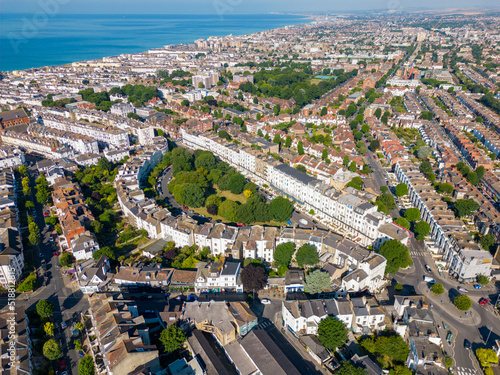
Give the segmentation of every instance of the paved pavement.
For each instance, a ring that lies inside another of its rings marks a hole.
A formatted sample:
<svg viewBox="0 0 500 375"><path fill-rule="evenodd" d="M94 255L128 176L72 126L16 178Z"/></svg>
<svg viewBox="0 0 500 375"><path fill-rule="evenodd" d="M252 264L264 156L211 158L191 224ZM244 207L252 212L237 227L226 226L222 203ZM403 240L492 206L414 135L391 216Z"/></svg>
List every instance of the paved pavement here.
<svg viewBox="0 0 500 375"><path fill-rule="evenodd" d="M41 300L48 300L53 303L55 307L53 320L60 323L65 320L69 326L62 331L60 341L63 351L63 358L66 363L66 370L69 375L78 374L77 366L79 359L78 354L74 349L72 341L72 326L82 311L86 311L89 307L87 298L76 287L70 280L69 276L63 276L62 271L55 266L59 263L59 257L53 256L53 245L49 242L50 233L45 226L43 215L43 207L34 200L36 207L37 216L36 221L42 232L42 241L39 246L39 250L34 250L35 260L35 267L40 271L41 264L41 260L45 259L47 263L46 275L48 275L48 281L46 286L41 286L34 292L21 295L17 298L18 306L23 306L27 309L31 308L35 308L37 302ZM39 279L39 286L43 281Z"/></svg>
<svg viewBox="0 0 500 375"><path fill-rule="evenodd" d="M453 373L460 375L470 375L477 371L481 373L471 351L464 348L464 340L467 339L471 342L473 351L479 347L491 346L495 338L500 338L500 327L498 316L494 313L492 304L483 307L477 302L482 296L491 299L498 294L498 287L492 284L486 288L478 290L473 289L472 285L463 285L452 279L445 273L440 274L435 265L431 256L426 250L422 242L412 239L410 246L410 251L415 264L408 270L398 272L394 277L396 281L404 285L414 286L417 293L427 296L432 304L432 310L437 324L441 325L440 334L443 341L444 350L454 358ZM473 302L472 306L467 315L457 309L452 303L455 296L459 294L458 285L469 290L468 294ZM437 282L442 283L447 293L436 297L430 290L430 285L423 280L424 275L431 276ZM454 339L451 346L446 343L446 336L448 331L452 331ZM425 270L426 263L432 268L430 273ZM448 325L447 331L443 330L444 324Z"/></svg>

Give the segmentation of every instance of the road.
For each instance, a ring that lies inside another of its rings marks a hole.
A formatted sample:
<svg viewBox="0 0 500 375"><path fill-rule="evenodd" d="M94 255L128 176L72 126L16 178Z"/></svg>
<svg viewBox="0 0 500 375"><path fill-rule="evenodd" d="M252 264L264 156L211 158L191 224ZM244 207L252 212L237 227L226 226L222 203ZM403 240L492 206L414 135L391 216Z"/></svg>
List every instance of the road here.
<svg viewBox="0 0 500 375"><path fill-rule="evenodd" d="M454 373L460 375L472 375L475 369L480 374L480 369L476 367L476 363L472 351L464 348L464 340L468 339L472 344L472 349L492 345L494 339L500 338L500 325L497 317L494 313L491 303L483 308L477 301L482 297L495 301L499 286L492 285L485 289L475 290L470 286L460 285L469 290L468 294L473 302L469 315L459 311L452 303L454 297L459 294L457 288L460 284L443 273L441 277L422 241L411 239L410 250L414 263L410 271L400 271L394 277L396 281L404 285L414 286L416 293L427 296L431 302L436 325L441 325L439 332L443 342L443 348L454 360ZM434 296L427 283L423 281L424 275L433 277L437 282L442 283L447 293L440 296ZM451 346L446 342L447 331L452 331L454 339ZM432 268L430 273L425 270L426 263ZM488 341L486 342L491 327L492 331ZM449 325L445 331L443 324Z"/></svg>
<svg viewBox="0 0 500 375"><path fill-rule="evenodd" d="M53 256L54 246L49 240L50 233L45 225L43 217L43 207L34 199L37 216L36 220L37 224L41 230L42 240L39 246L39 251L35 251L35 267L40 270L41 260L45 259L47 263L47 269L45 273L48 277L48 281L46 285L40 287L30 295L28 300L23 296L18 297L19 303L24 305L26 309L35 308L36 303L41 300L48 300L54 304L54 315L53 320L59 324L63 321L67 321L68 327L64 330L58 330L61 335L59 339L62 349L68 375L78 374L77 368L79 359L78 354L74 349L72 338L72 320L76 321L79 317L81 312L88 310L89 307L87 298L83 294L76 286L71 283L68 276L63 276L61 269L56 267L59 262L59 257ZM39 285L42 285L42 280L39 280ZM35 171L31 167L30 172Z"/></svg>

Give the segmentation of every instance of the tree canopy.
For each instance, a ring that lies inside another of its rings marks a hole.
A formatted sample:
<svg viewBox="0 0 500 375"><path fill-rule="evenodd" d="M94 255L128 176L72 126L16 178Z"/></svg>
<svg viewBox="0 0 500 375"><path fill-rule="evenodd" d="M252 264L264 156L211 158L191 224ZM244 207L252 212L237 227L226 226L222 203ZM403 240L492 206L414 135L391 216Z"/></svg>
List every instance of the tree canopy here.
<svg viewBox="0 0 500 375"><path fill-rule="evenodd" d="M182 329L175 325L172 325L162 331L159 339L165 352L167 353L171 353L182 348L183 345L186 340L186 337Z"/></svg>
<svg viewBox="0 0 500 375"><path fill-rule="evenodd" d="M407 185L403 183L399 183L395 188L395 194L399 197L404 196L408 194L408 187Z"/></svg>
<svg viewBox="0 0 500 375"><path fill-rule="evenodd" d="M471 199L457 199L454 204L455 214L459 217L463 217L472 215L479 207L479 204L475 201Z"/></svg>
<svg viewBox="0 0 500 375"><path fill-rule="evenodd" d="M406 268L412 264L412 260L409 251L408 247L404 245L397 240L393 239L387 241L382 244L380 248L379 253L386 258L387 262L385 273L395 273L401 268Z"/></svg>
<svg viewBox="0 0 500 375"><path fill-rule="evenodd" d="M271 202L269 206L269 213L271 218L279 222L284 222L290 219L293 209L293 204L287 199L283 197L279 196L279 197L274 198Z"/></svg>
<svg viewBox="0 0 500 375"><path fill-rule="evenodd" d="M313 246L309 244L303 244L297 251L295 257L296 261L300 267L307 265L312 266L316 265L319 261L319 257L317 249Z"/></svg>
<svg viewBox="0 0 500 375"><path fill-rule="evenodd" d="M243 285L245 291L250 291L254 290L257 291L262 289L266 285L267 275L264 267L254 264L250 264L242 269L241 273L241 277Z"/></svg>
<svg viewBox="0 0 500 375"><path fill-rule="evenodd" d="M370 336L363 339L359 342L362 349L363 350L374 355L383 368L391 368L400 365L404 365L409 353L409 349L408 345L402 337L396 334L390 335Z"/></svg>
<svg viewBox="0 0 500 375"><path fill-rule="evenodd" d="M331 290L331 279L329 273L318 269L308 273L305 277L304 286L304 292L311 294L317 294L322 292Z"/></svg>
<svg viewBox="0 0 500 375"><path fill-rule="evenodd" d="M81 358L78 364L78 375L94 375L95 373L95 367L93 359L91 355L85 355L85 356Z"/></svg>
<svg viewBox="0 0 500 375"><path fill-rule="evenodd" d="M291 263L295 249L295 243L291 242L287 242L287 243L280 244L275 248L273 256L274 258L275 263L277 267L283 266L287 266Z"/></svg>
<svg viewBox="0 0 500 375"><path fill-rule="evenodd" d="M457 295L459 296L455 297L453 302L457 309L462 311L466 311L470 309L472 305L472 301L470 299L467 295Z"/></svg>
<svg viewBox="0 0 500 375"><path fill-rule="evenodd" d="M420 210L417 208L410 208L405 211L404 216L409 222L414 222L420 219L421 215Z"/></svg>
<svg viewBox="0 0 500 375"><path fill-rule="evenodd" d="M49 339L43 346L43 354L47 359L51 360L55 360L61 357L62 356L62 352L61 347L58 342L53 339Z"/></svg>
<svg viewBox="0 0 500 375"><path fill-rule="evenodd" d="M318 338L324 347L328 349L333 351L342 346L346 343L348 338L347 333L347 328L343 322L334 317L327 317L319 322L318 327Z"/></svg>
<svg viewBox="0 0 500 375"><path fill-rule="evenodd" d="M51 301L45 300L40 300L36 305L36 310L40 317L43 318L47 318L52 316L54 312L54 306Z"/></svg>

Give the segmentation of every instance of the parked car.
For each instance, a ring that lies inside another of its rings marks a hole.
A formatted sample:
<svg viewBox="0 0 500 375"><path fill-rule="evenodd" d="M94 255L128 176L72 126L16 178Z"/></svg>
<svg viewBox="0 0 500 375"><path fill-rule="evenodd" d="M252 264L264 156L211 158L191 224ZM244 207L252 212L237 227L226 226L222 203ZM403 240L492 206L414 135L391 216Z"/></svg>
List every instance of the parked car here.
<svg viewBox="0 0 500 375"><path fill-rule="evenodd" d="M468 293L468 289L467 291L466 289L462 287L458 287L457 290L464 293Z"/></svg>
<svg viewBox="0 0 500 375"><path fill-rule="evenodd" d="M469 340L465 339L464 342L464 348L469 349L471 349L471 344Z"/></svg>
<svg viewBox="0 0 500 375"><path fill-rule="evenodd" d="M449 331L446 338L447 341L450 345L453 335L451 331Z"/></svg>
<svg viewBox="0 0 500 375"><path fill-rule="evenodd" d="M476 289L480 289L483 287L481 285L475 284L474 287Z"/></svg>
<svg viewBox="0 0 500 375"><path fill-rule="evenodd" d="M489 300L488 299L483 297L483 298L480 299L479 302L480 305L485 306L487 303L488 305Z"/></svg>
<svg viewBox="0 0 500 375"><path fill-rule="evenodd" d="M236 225L239 227L243 227L245 225L242 223L237 223Z"/></svg>
<svg viewBox="0 0 500 375"><path fill-rule="evenodd" d="M198 299L198 297L196 295L192 294L190 294L187 298L188 301L194 301Z"/></svg>
<svg viewBox="0 0 500 375"><path fill-rule="evenodd" d="M64 359L62 359L61 361L60 359L59 365L59 369L61 370L65 370L66 368L66 363Z"/></svg>
<svg viewBox="0 0 500 375"><path fill-rule="evenodd" d="M426 264L425 267L427 271L427 272L431 272L431 270L430 266Z"/></svg>
<svg viewBox="0 0 500 375"><path fill-rule="evenodd" d="M65 321L62 321L61 324L61 329L63 329L67 328L67 325Z"/></svg>
<svg viewBox="0 0 500 375"><path fill-rule="evenodd" d="M299 222L304 225L307 225L308 224L307 220L303 219L300 219Z"/></svg>
<svg viewBox="0 0 500 375"><path fill-rule="evenodd" d="M261 303L266 305L271 304L271 301L269 299L265 298L261 300Z"/></svg>
<svg viewBox="0 0 500 375"><path fill-rule="evenodd" d="M184 205L182 208L185 210L188 210L188 207Z"/></svg>

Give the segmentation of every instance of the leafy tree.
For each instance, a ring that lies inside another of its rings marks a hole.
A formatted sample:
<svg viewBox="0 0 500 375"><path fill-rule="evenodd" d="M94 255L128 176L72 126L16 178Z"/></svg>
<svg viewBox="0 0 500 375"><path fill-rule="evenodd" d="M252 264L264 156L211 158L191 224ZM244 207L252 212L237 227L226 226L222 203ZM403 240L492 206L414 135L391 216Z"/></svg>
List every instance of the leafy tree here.
<svg viewBox="0 0 500 375"><path fill-rule="evenodd" d="M395 223L400 226L406 229L410 229L410 224L407 219L403 218L405 217L400 217L396 219L395 218L394 223Z"/></svg>
<svg viewBox="0 0 500 375"><path fill-rule="evenodd" d="M221 198L218 195L214 194L209 196L208 196L205 202L205 207L207 207L207 208L212 205L214 205L218 207L222 202Z"/></svg>
<svg viewBox="0 0 500 375"><path fill-rule="evenodd" d="M182 329L175 325L172 325L162 331L159 339L166 353L171 353L176 351L182 348L186 340L186 337Z"/></svg>
<svg viewBox="0 0 500 375"><path fill-rule="evenodd" d="M97 168L103 171L107 171L109 172L113 170L113 166L112 163L105 158L101 157L98 161Z"/></svg>
<svg viewBox="0 0 500 375"><path fill-rule="evenodd" d="M181 147L177 147L172 150L171 155L171 159L173 167L173 172L174 176L181 171L191 171L193 168L193 156L190 152L185 149Z"/></svg>
<svg viewBox="0 0 500 375"><path fill-rule="evenodd" d="M387 241L382 244L380 248L379 253L386 258L387 262L385 273L395 273L401 268L405 268L411 265L412 262L408 247L404 245L397 240L393 239Z"/></svg>
<svg viewBox="0 0 500 375"><path fill-rule="evenodd" d="M471 172L467 174L466 178L468 182L475 186L476 185L478 185L480 181L480 179L477 174L476 172Z"/></svg>
<svg viewBox="0 0 500 375"><path fill-rule="evenodd" d="M17 290L19 292L26 292L33 291L37 286L37 278L35 273L30 273L30 275L18 285Z"/></svg>
<svg viewBox="0 0 500 375"><path fill-rule="evenodd" d="M347 168L349 165L350 160L348 155L345 155L343 159L343 166Z"/></svg>
<svg viewBox="0 0 500 375"><path fill-rule="evenodd" d="M417 151L417 157L420 159L424 159L428 158L431 154L432 153L432 149L428 146L421 146L423 147L419 147Z"/></svg>
<svg viewBox="0 0 500 375"><path fill-rule="evenodd" d="M237 221L241 223L248 224L249 224L255 221L253 209L251 205L247 204L243 204L243 205L238 206L237 213Z"/></svg>
<svg viewBox="0 0 500 375"><path fill-rule="evenodd" d="M491 247L495 245L496 241L495 237L491 232L480 238L479 242L482 248L488 251Z"/></svg>
<svg viewBox="0 0 500 375"><path fill-rule="evenodd" d="M99 260L102 255L104 255L108 257L108 258L112 260L116 260L116 255L112 248L105 246L96 251L92 254L94 260Z"/></svg>
<svg viewBox="0 0 500 375"><path fill-rule="evenodd" d="M329 273L318 269L308 273L305 277L304 286L305 293L314 294L320 293L326 290L329 291L331 288L331 279Z"/></svg>
<svg viewBox="0 0 500 375"><path fill-rule="evenodd" d="M58 342L57 342L53 339L49 339L43 346L43 354L47 359L51 360L55 360L61 357L62 355L62 351L60 346Z"/></svg>
<svg viewBox="0 0 500 375"><path fill-rule="evenodd" d="M487 276L481 274L477 276L477 282L482 285L487 285L489 282L489 280Z"/></svg>
<svg viewBox="0 0 500 375"><path fill-rule="evenodd" d="M277 104L273 107L273 111L275 116L279 115L281 109L279 104Z"/></svg>
<svg viewBox="0 0 500 375"><path fill-rule="evenodd" d="M375 152L380 146L380 141L377 139L375 139L371 141L368 147L372 152Z"/></svg>
<svg viewBox="0 0 500 375"><path fill-rule="evenodd" d="M198 184L190 183L181 185L183 186L181 193L183 203L190 207L199 207L203 206L205 199L204 190Z"/></svg>
<svg viewBox="0 0 500 375"><path fill-rule="evenodd" d="M480 166L476 168L475 171L477 175L478 179L480 179L484 176L485 170L486 169L482 166Z"/></svg>
<svg viewBox="0 0 500 375"><path fill-rule="evenodd" d="M255 264L249 264L242 269L241 274L241 278L243 285L245 291L248 292L253 290L257 291L262 289L266 284L267 277L265 268Z"/></svg>
<svg viewBox="0 0 500 375"><path fill-rule="evenodd" d="M19 173L23 176L27 176L28 172L28 169L25 165L21 165L19 168Z"/></svg>
<svg viewBox="0 0 500 375"><path fill-rule="evenodd" d="M424 240L425 236L427 236L430 232L431 228L429 224L427 222L423 221L418 221L414 226L414 230L417 235L416 238L418 240Z"/></svg>
<svg viewBox="0 0 500 375"><path fill-rule="evenodd" d="M36 305L36 310L38 314L41 318L47 318L52 316L54 312L54 306L50 301L46 300L40 300Z"/></svg>
<svg viewBox="0 0 500 375"><path fill-rule="evenodd" d="M357 367L353 365L350 361L342 361L342 363L341 367L335 370L335 374L338 375L368 375L368 373L361 367Z"/></svg>
<svg viewBox="0 0 500 375"><path fill-rule="evenodd" d="M398 197L404 196L408 194L408 187L407 185L403 183L399 183L397 186L396 184L395 193Z"/></svg>
<svg viewBox="0 0 500 375"><path fill-rule="evenodd" d="M306 265L315 266L319 261L319 256L316 247L309 244L303 244L297 251L295 258L299 266L302 267Z"/></svg>
<svg viewBox="0 0 500 375"><path fill-rule="evenodd" d="M420 172L426 174L426 173L430 173L433 171L430 162L427 160L423 160L419 168Z"/></svg>
<svg viewBox="0 0 500 375"><path fill-rule="evenodd" d="M60 258L60 264L65 267L69 266L75 262L75 257L70 253L64 253Z"/></svg>
<svg viewBox="0 0 500 375"><path fill-rule="evenodd" d="M455 201L454 206L456 213L457 217L463 217L472 215L479 207L479 204L475 201L471 199L463 200L464 199L459 199Z"/></svg>
<svg viewBox="0 0 500 375"><path fill-rule="evenodd" d="M285 147L290 148L292 144L292 140L290 136L287 136L285 142Z"/></svg>
<svg viewBox="0 0 500 375"><path fill-rule="evenodd" d="M378 118L376 119L380 119L380 118L382 115L382 111L380 107L379 107L375 109L374 115Z"/></svg>
<svg viewBox="0 0 500 375"><path fill-rule="evenodd" d="M54 323L50 322L46 322L44 326L43 327L46 334L50 336L54 336L54 333L55 327Z"/></svg>
<svg viewBox="0 0 500 375"><path fill-rule="evenodd" d="M327 109L328 108L324 107L321 109L320 116L324 116L327 115Z"/></svg>
<svg viewBox="0 0 500 375"><path fill-rule="evenodd" d="M290 219L293 211L293 204L287 199L280 196L275 198L270 202L269 207L269 213L272 219L280 222L284 222Z"/></svg>
<svg viewBox="0 0 500 375"><path fill-rule="evenodd" d="M407 357L409 353L409 347L403 338L398 335L394 334L392 335L369 336L364 338L360 342L360 347L365 351L375 356L384 369L397 364L398 363L405 363Z"/></svg>
<svg viewBox="0 0 500 375"><path fill-rule="evenodd" d="M82 351L83 349L83 347L80 339L76 339L74 342L75 350L78 351Z"/></svg>
<svg viewBox="0 0 500 375"><path fill-rule="evenodd" d="M487 348L478 348L476 351L476 355L483 368L485 367L489 367L491 363L495 364L498 363L499 359L495 351L491 349Z"/></svg>
<svg viewBox="0 0 500 375"><path fill-rule="evenodd" d="M364 134L368 133L370 129L369 125L365 124L363 124L361 128L361 130Z"/></svg>
<svg viewBox="0 0 500 375"><path fill-rule="evenodd" d="M204 151L198 155L195 159L195 169L204 168L209 171L210 171L216 167L217 163L215 157L212 152L206 151Z"/></svg>
<svg viewBox="0 0 500 375"><path fill-rule="evenodd" d="M232 174L229 180L229 190L234 194L241 194L243 191L244 187L246 183L246 180L244 176L238 173Z"/></svg>
<svg viewBox="0 0 500 375"><path fill-rule="evenodd" d="M410 208L405 211L404 216L409 222L414 222L418 220L420 220L421 216L420 210L417 208Z"/></svg>
<svg viewBox="0 0 500 375"><path fill-rule="evenodd" d="M444 293L445 291L443 284L439 283L435 283L437 284L432 285L430 289L436 295L440 295Z"/></svg>
<svg viewBox="0 0 500 375"><path fill-rule="evenodd" d="M398 283L394 286L394 288L397 292L398 290L398 292L403 290L404 288L402 284Z"/></svg>
<svg viewBox="0 0 500 375"><path fill-rule="evenodd" d="M322 159L324 160L328 158L328 152L327 148L324 148L322 152Z"/></svg>
<svg viewBox="0 0 500 375"><path fill-rule="evenodd" d="M303 155L304 154L304 150L302 141L299 141L297 147L297 151L299 155Z"/></svg>
<svg viewBox="0 0 500 375"><path fill-rule="evenodd" d="M443 194L448 194L448 195L452 194L454 189L452 185L448 183L442 183L438 185L437 188L438 193Z"/></svg>
<svg viewBox="0 0 500 375"><path fill-rule="evenodd" d="M469 310L472 305L472 303L470 299L467 295L458 295L454 300L453 302L454 304L459 310L464 311Z"/></svg>
<svg viewBox="0 0 500 375"><path fill-rule="evenodd" d="M237 220L237 215L238 205L237 203L233 201L228 199L223 202L222 203L219 207L218 211L219 215L223 217L227 220L233 222Z"/></svg>
<svg viewBox="0 0 500 375"><path fill-rule="evenodd" d="M338 348L343 346L347 341L348 337L347 332L347 328L343 322L334 317L327 317L319 322L318 327L318 338L319 340L325 348L335 351Z"/></svg>
<svg viewBox="0 0 500 375"><path fill-rule="evenodd" d="M352 187L358 190L362 190L364 185L364 182L362 178L358 176L356 177L355 177L345 186Z"/></svg>
<svg viewBox="0 0 500 375"><path fill-rule="evenodd" d="M79 361L78 368L78 375L94 375L95 373L95 367L93 359L91 355L86 355Z"/></svg>
<svg viewBox="0 0 500 375"><path fill-rule="evenodd" d="M377 198L376 202L378 203L376 204L380 203L387 207L390 210L396 208L394 197L393 198L392 194L386 193L384 193L378 197Z"/></svg>
<svg viewBox="0 0 500 375"><path fill-rule="evenodd" d="M295 251L295 243L291 242L287 242L279 245L275 247L274 253L273 255L276 266L279 267L283 265L288 266L291 262L293 255Z"/></svg>
<svg viewBox="0 0 500 375"><path fill-rule="evenodd" d="M295 169L296 169L304 173L307 173L307 171L305 166L301 164L297 164L295 167Z"/></svg>
<svg viewBox="0 0 500 375"><path fill-rule="evenodd" d="M355 162L353 160L349 166L348 170L352 172L356 172L357 170L357 166Z"/></svg>

